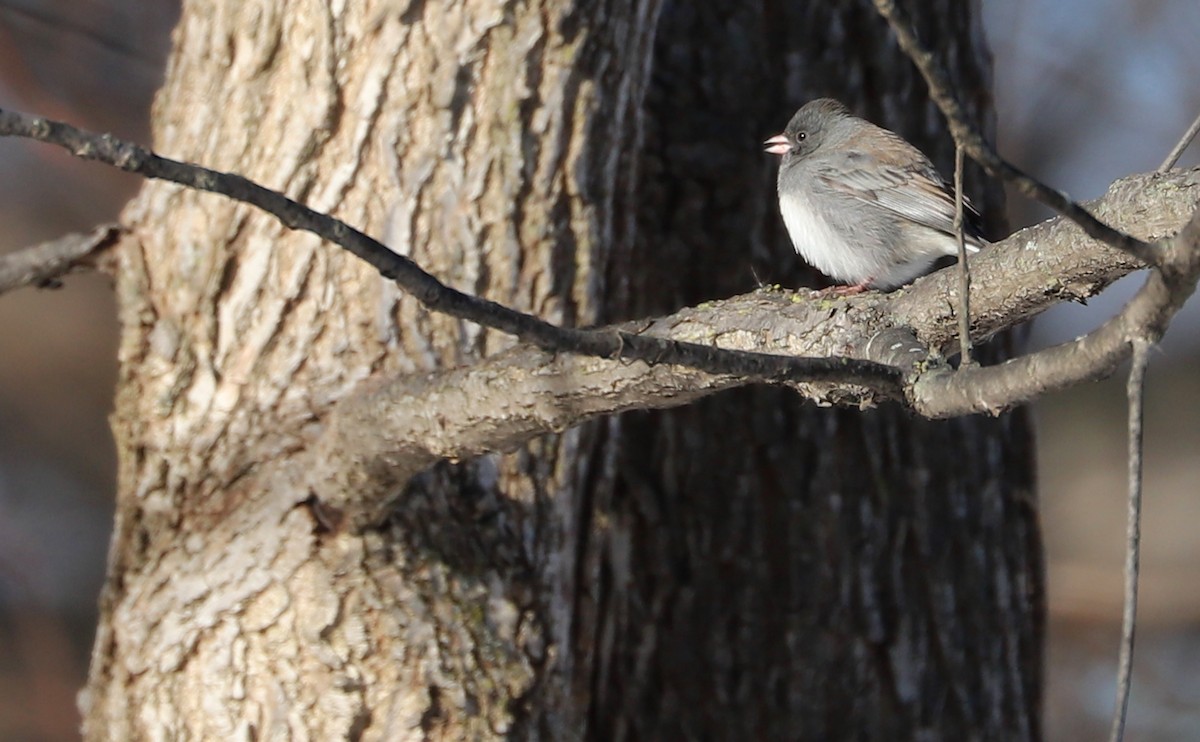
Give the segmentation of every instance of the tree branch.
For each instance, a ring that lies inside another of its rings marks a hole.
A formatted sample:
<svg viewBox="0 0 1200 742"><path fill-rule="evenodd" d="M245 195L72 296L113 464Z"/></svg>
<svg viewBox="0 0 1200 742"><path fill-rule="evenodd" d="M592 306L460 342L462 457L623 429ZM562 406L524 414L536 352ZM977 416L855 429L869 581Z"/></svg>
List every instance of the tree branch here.
<svg viewBox="0 0 1200 742"><path fill-rule="evenodd" d="M914 63L927 83L930 96L945 117L955 141L990 174L1013 184L1023 195L1043 203L1075 222L1089 236L1136 257L1148 265L1157 265L1160 257L1149 245L1102 222L1065 194L1042 183L1002 158L971 122L959 100L947 73L934 54L924 47L918 39L910 19L894 0L874 0L875 6L891 27L901 48Z"/></svg>
<svg viewBox="0 0 1200 742"><path fill-rule="evenodd" d="M1164 160L1158 169L1158 172L1164 172L1169 170L1174 167L1176 163L1200 131L1200 114L1198 114L1184 134Z"/></svg>
<svg viewBox="0 0 1200 742"><path fill-rule="evenodd" d="M938 359L956 345L951 272L943 271L898 292L841 299L766 291L685 311L652 322L588 330L557 327L537 318L447 287L411 261L347 225L244 178L162 158L140 147L38 118L0 110L0 132L58 144L79 155L144 175L228 196L266 210L291 228L307 230L350 250L432 309L512 334L543 350L579 353L608 361L556 357L524 347L475 366L417 380L403 378L343 401L319 447L348 473L330 475L362 482L394 480L381 470L412 473L440 457L458 458L507 447L594 416L627 409L671 406L732 386L758 382L787 382L818 403L868 406L889 398L905 398L916 412L931 417L999 411L1053 389L1110 372L1127 354L1131 332L1156 338L1196 284L1196 220L1175 239L1154 245L1163 265L1121 315L1084 339L993 367L950 370ZM1001 241L972 262L978 274L970 326L979 341L1064 299L1087 297L1139 265L1134 260L1085 239L1075 227L1055 219ZM1125 179L1088 208L1151 239L1172 232L1199 203L1200 170ZM508 379L494 394L481 389L466 403L441 407L435 401L479 385L473 376ZM580 390L571 386L592 378L604 380ZM523 368L525 383L511 378L511 368Z"/></svg>
<svg viewBox="0 0 1200 742"><path fill-rule="evenodd" d="M1091 239L1063 216L1021 230L971 258L972 337L980 342L1007 328L1018 325L1052 305L1065 301L1081 301L1096 295L1114 281L1143 266L1131 257ZM1175 235L1200 207L1200 168L1129 176L1113 183L1103 197L1084 205L1095 214L1148 242ZM897 294L895 324L911 326L920 339L947 356L957 351L957 335L952 308L946 298L955 294L957 282L953 273L942 270Z"/></svg>
<svg viewBox="0 0 1200 742"><path fill-rule="evenodd" d="M504 332L548 350L572 352L599 357L683 365L713 373L730 373L763 380L822 380L861 384L896 397L901 394L900 375L895 369L866 361L837 357L802 358L774 356L753 352L737 352L614 330L564 328L488 300L468 295L443 284L412 261L358 230L326 214L320 213L243 177L161 157L144 148L108 135L97 135L60 122L0 109L0 136L19 136L63 147L79 157L102 162L150 179L166 180L200 190L224 195L270 213L291 229L307 231L344 248L394 282L429 309Z"/></svg>
<svg viewBox="0 0 1200 742"><path fill-rule="evenodd" d="M1133 341L1133 359L1127 384L1128 420L1128 504L1125 563L1125 585L1116 697L1110 735L1111 742L1119 742L1123 739L1132 677L1132 664L1135 639L1139 569L1141 523L1143 455L1143 423L1145 376L1152 342L1139 338Z"/></svg>
<svg viewBox="0 0 1200 742"><path fill-rule="evenodd" d="M63 275L83 267L91 267L96 255L114 244L122 229L113 223L98 227L89 233L74 233L34 246L0 256L0 294L27 285L47 286Z"/></svg>
<svg viewBox="0 0 1200 742"><path fill-rule="evenodd" d="M405 480L437 460L466 458L484 452L509 450L530 439L605 414L680 405L754 380L732 375L712 375L689 369L545 353L531 346L520 346L471 366L430 375L380 381L343 400L333 412L311 458L312 488L332 507L349 510L353 521L371 523ZM869 293L846 299L806 300L806 295L767 289L690 309L637 326L640 334L693 343L782 354L823 355L839 352L904 370L909 381L908 398L919 413L940 417L983 411L993 413L1032 398L1043 389L1006 380L1006 372L1031 381L1056 368L1004 372L1004 366L953 372L935 359L950 352L956 339L955 270L944 270L891 294ZM1058 218L1016 235L975 257L972 266L982 276L973 305L972 329L981 340L1071 296L1089 296L1137 267L1133 260L1084 236L1070 221ZM1138 176L1115 183L1107 196L1087 206L1147 235L1177 229L1183 213L1200 203L1200 169L1167 177ZM796 391L819 404L868 405L881 401L870 389L833 383L793 384ZM1067 358L1060 373L1103 375L1112 371L1122 357L1121 329L1110 353L1101 354L1095 366L1078 366L1087 354ZM1045 282L1046 265L1053 266L1057 280ZM354 502L334 498L345 492ZM634 324L616 328L630 333Z"/></svg>
<svg viewBox="0 0 1200 742"><path fill-rule="evenodd" d="M955 145L955 172L954 176L955 204L954 230L956 235L959 273L959 298L958 315L959 345L962 366L969 366L973 364L972 355L972 343L970 335L970 289L971 285L968 252L966 248L964 229L963 157L964 153L961 145Z"/></svg>
<svg viewBox="0 0 1200 742"><path fill-rule="evenodd" d="M1197 210L1188 224L1173 238L1158 243L1164 258L1163 268L1152 270L1145 284L1117 315L1097 329L1076 340L1016 358L995 366L965 368L952 373L941 369L917 378L910 392L909 401L918 413L931 418L952 417L971 411L994 414L1015 404L1086 381L1106 377L1131 354L1131 343L1141 339L1158 342L1175 314L1195 291L1200 274L1200 210Z"/></svg>
<svg viewBox="0 0 1200 742"><path fill-rule="evenodd" d="M718 391L754 383L756 379L734 374L711 374L695 368L547 352L526 343L464 367L419 376L407 375L372 383L339 402L328 419L311 457L312 488L327 506L352 510L355 522L371 523L388 496L412 476L436 461L510 450L540 435L563 430L595 417L636 409L662 409L686 404ZM711 302L648 322L628 323L615 329L674 342L721 346L733 350L756 349L778 354L827 355L841 349L895 370L898 376L925 358L925 349L906 329L888 328L883 318L889 302L884 294L867 301L797 302L794 294L772 288L729 299ZM801 395L820 404L872 406L882 397L868 387L823 381L789 383Z"/></svg>

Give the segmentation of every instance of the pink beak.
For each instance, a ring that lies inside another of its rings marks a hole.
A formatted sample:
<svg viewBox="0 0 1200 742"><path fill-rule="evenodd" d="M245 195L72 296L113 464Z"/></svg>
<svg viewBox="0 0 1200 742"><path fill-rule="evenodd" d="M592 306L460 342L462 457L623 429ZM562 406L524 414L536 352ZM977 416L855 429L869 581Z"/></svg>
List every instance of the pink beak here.
<svg viewBox="0 0 1200 742"><path fill-rule="evenodd" d="M785 135L780 134L767 139L764 143L765 151L773 154L780 155L788 154L793 149Z"/></svg>

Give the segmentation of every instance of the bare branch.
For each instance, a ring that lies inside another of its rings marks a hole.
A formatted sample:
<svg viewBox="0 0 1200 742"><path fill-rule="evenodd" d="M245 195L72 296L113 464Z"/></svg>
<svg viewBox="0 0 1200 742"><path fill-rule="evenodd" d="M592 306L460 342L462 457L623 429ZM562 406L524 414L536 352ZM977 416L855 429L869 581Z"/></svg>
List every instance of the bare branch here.
<svg viewBox="0 0 1200 742"><path fill-rule="evenodd" d="M993 414L1046 393L1063 389L1083 381L1101 378L1110 374L1130 355L1131 345L1137 339L1159 340L1174 315L1195 290L1200 273L1200 209L1176 237L1158 243L1165 259L1163 267L1152 271L1141 289L1118 314L1099 328L1076 340L1013 359L995 366L966 368L952 373L943 369L923 375L915 381L908 400L918 413L931 418L953 417L975 411Z"/></svg>
<svg viewBox="0 0 1200 742"><path fill-rule="evenodd" d="M1155 244L1165 264L1118 319L1080 341L988 369L965 368L954 374L935 362L917 376L913 370L929 346L943 352L955 345L953 316L941 318L948 280L934 275L903 291L836 302L818 297L792 303L819 314L795 334L836 338L836 343L790 345L783 355L758 352L777 329L782 312L752 328L738 329L759 342L730 343L737 333L715 332L698 343L668 331L660 335L632 326L586 330L557 327L538 318L446 287L411 261L351 227L244 178L162 158L140 147L39 118L0 110L0 135L13 134L58 144L80 156L112 164L126 170L228 196L268 211L289 227L309 231L344 247L411 293L428 308L514 335L540 348L612 359L687 367L712 374L740 377L740 383L781 382L836 385L841 390L804 393L829 403L869 405L883 398L906 397L918 413L932 417L1000 410L1073 382L1108 373L1128 352L1128 338L1135 334L1157 337L1195 284L1193 235ZM1065 228L1042 225L1044 242L1027 243L1035 228L1009 238L976 260L982 283L973 296L980 306L970 320L976 338L983 338L1067 297L1085 296L1137 266L1116 253L1080 249L1080 236ZM1178 226L1178 214L1196 209L1197 170L1142 180L1136 189L1126 182L1129 200L1155 198L1134 215L1125 214L1130 224L1146 221L1151 237ZM853 332L830 332L835 315L854 327ZM1117 202L1112 193L1094 207L1100 213ZM1051 283L1045 281L1047 269L1054 271ZM540 431L562 424L550 421Z"/></svg>
<svg viewBox="0 0 1200 742"><path fill-rule="evenodd" d="M1120 742L1123 738L1131 686L1132 661L1134 648L1139 571L1142 491L1144 390L1149 351L1153 344L1147 340L1138 338L1133 341L1133 359L1127 384L1128 410L1128 506L1125 563L1125 579L1121 645L1118 668L1117 694L1110 734L1110 742Z"/></svg>
<svg viewBox="0 0 1200 742"><path fill-rule="evenodd" d="M886 394L900 395L900 373L895 369L865 361L840 357L790 358L751 352L737 352L611 330L564 328L488 300L468 295L443 284L412 261L358 230L326 214L320 213L243 177L161 157L144 148L108 135L97 135L60 122L0 109L0 136L20 136L60 146L82 158L106 163L151 179L159 179L226 196L266 211L290 228L310 232L344 248L394 282L429 309L504 332L548 350L574 352L592 356L684 365L713 373L731 373L763 380L835 380L866 385Z"/></svg>
<svg viewBox="0 0 1200 742"><path fill-rule="evenodd" d="M1021 230L972 258L971 317L972 338L977 342L1024 321L1056 303L1089 299L1115 280L1143 266L1136 259L1088 238L1078 227L1062 216ZM1148 242L1175 235L1200 207L1200 169L1174 170L1167 174L1139 174L1116 181L1102 198L1084 204L1089 211ZM944 270L926 278L898 293L893 307L895 324L911 326L921 340L947 357L957 351L958 338L953 305L946 299L955 293L957 275Z"/></svg>
<svg viewBox="0 0 1200 742"><path fill-rule="evenodd" d="M1157 265L1160 258L1150 245L1103 223L1065 194L1042 183L1002 158L971 122L958 98L945 69L933 54L920 44L910 20L893 0L873 0L878 12L886 19L896 36L900 47L915 64L927 83L931 98L944 115L956 142L977 162L994 176L1010 182L1024 195L1047 205L1076 223L1091 237L1132 255L1149 265Z"/></svg>
<svg viewBox="0 0 1200 742"><path fill-rule="evenodd" d="M77 233L68 235L5 255L0 256L0 294L27 285L47 286L65 274L84 267L92 267L95 257L114 243L122 229L113 223L98 227L89 233Z"/></svg>
<svg viewBox="0 0 1200 742"><path fill-rule="evenodd" d="M959 292L958 323L961 358L961 366L972 366L970 327L970 272L964 234L963 149L961 145L956 145L955 154L955 173L954 177L955 193L955 209L954 228L957 238L959 269Z"/></svg>
<svg viewBox="0 0 1200 742"><path fill-rule="evenodd" d="M704 374L681 367L656 367L543 352L529 346L521 346L469 367L414 379L405 377L380 382L343 400L332 414L309 467L313 488L327 505L345 511L354 522L370 522L399 483L439 458L456 459L514 447L529 439L603 414L684 404L720 390L749 383L744 377ZM799 300L805 295L768 289L690 309L637 326L641 334L694 343L795 355L823 355L840 352L901 369L921 389L921 374L957 376L930 360L925 340L941 351L956 338L956 307L945 300L958 275L949 269L923 279L903 291L886 294L873 292L846 299ZM1137 267L1127 256L1086 238L1069 221L1059 218L995 245L971 263L984 277L976 291L974 331L997 330L1001 305L1012 323L1063 300L1063 285L1073 291L1096 290ZM1200 203L1200 170L1164 178L1140 176L1117 183L1105 198L1088 205L1119 223L1147 222L1148 233L1176 230L1184 212ZM834 384L800 384L796 391L820 404L869 405L879 400L867 389ZM1043 282L1047 264L1057 271L1060 282L1048 286ZM354 503L329 499L334 493L351 493ZM1013 303L1023 287L1040 286L1041 293L1029 292ZM979 411L968 403L958 401L960 413Z"/></svg>
<svg viewBox="0 0 1200 742"><path fill-rule="evenodd" d="M1165 172L1173 168L1180 157L1200 131L1200 113L1196 118L1178 142L1158 169L1158 172Z"/></svg>
<svg viewBox="0 0 1200 742"><path fill-rule="evenodd" d="M402 482L439 459L461 459L484 453L510 450L537 436L567 428L598 416L634 409L659 409L686 404L721 390L753 383L753 379L731 374L714 375L690 368L546 352L529 345L521 345L468 366L421 376L406 375L369 385L339 402L314 447L309 467L310 488L326 506L336 509L358 525L373 523ZM741 349L755 348L778 354L824 355L846 347L895 370L911 369L925 357L925 348L903 329L879 329L889 296L877 294L860 301L796 301L793 293L764 288L750 294L682 310L673 315L648 322L630 323L616 329L668 340ZM821 404L874 405L880 397L868 388L826 383L793 384L798 393Z"/></svg>
<svg viewBox="0 0 1200 742"><path fill-rule="evenodd" d="M595 417L631 409L658 409L686 404L716 391L746 384L745 378L729 375L712 375L684 367L609 360L573 354L554 354L523 344L472 365L418 377L402 376L364 388L338 404L311 453L309 486L325 506L335 509L360 526L375 522L387 511L388 501L409 478L441 459L459 460L487 452L505 452L548 432L563 430ZM696 328L667 318L656 323L669 331L682 329L687 336L696 336Z"/></svg>

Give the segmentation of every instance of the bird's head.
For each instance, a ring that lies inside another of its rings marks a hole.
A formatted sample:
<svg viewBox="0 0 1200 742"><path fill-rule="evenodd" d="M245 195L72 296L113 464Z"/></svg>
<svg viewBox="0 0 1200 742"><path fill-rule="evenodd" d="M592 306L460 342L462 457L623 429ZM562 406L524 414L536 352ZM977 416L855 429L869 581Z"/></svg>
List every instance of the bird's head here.
<svg viewBox="0 0 1200 742"><path fill-rule="evenodd" d="M800 108L790 121L782 134L771 137L764 142L765 151L788 158L803 157L819 149L837 129L840 123L852 118L852 114L838 101L828 98L812 100Z"/></svg>

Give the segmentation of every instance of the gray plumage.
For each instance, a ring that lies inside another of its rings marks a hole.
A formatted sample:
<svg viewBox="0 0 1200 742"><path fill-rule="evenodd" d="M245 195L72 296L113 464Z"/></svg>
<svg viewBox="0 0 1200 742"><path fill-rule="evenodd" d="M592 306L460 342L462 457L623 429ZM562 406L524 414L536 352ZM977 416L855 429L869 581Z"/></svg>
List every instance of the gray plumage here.
<svg viewBox="0 0 1200 742"><path fill-rule="evenodd" d="M953 194L927 157L901 137L851 114L841 103L831 99L817 99L805 105L794 116L783 133L766 141L768 151L782 156L778 179L779 208L796 251L809 263L836 281L851 285L841 291L848 294L870 288L888 290L904 284L927 272L940 257L957 254L957 238L953 230L955 207ZM969 222L964 229L968 249L973 252L986 244Z"/></svg>

